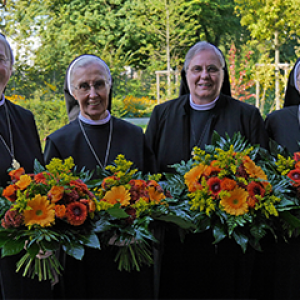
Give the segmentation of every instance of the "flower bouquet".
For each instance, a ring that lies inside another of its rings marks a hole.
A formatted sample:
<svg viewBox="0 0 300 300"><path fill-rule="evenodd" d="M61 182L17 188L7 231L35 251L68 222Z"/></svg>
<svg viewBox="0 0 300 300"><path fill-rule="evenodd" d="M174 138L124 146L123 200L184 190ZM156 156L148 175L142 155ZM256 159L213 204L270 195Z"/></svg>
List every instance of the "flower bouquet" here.
<svg viewBox="0 0 300 300"><path fill-rule="evenodd" d="M271 140L270 143L270 153L260 150L261 161L267 173L272 174L273 178L277 181L281 191L282 196L282 200L279 206L279 210L281 211L280 216L283 224L283 228L290 238L294 233L298 237L300 226L300 152L297 152L292 155L284 148L276 143L275 141Z"/></svg>
<svg viewBox="0 0 300 300"><path fill-rule="evenodd" d="M235 239L245 253L249 243L256 250L261 250L260 241L268 230L276 236L276 228L280 228L279 221L279 211L288 210L291 203L281 204L282 199L280 182L274 180L274 176L268 176L262 168L254 162L259 150L258 146L250 147L245 140L239 133L230 138L226 135L226 139L222 138L214 132L212 145L206 146L205 151L195 147L192 159L173 166L177 174L168 176L168 187L174 196L180 203L185 202L193 215L197 233L210 229L217 244L226 237Z"/></svg>
<svg viewBox="0 0 300 300"><path fill-rule="evenodd" d="M17 273L24 267L23 276L29 275L32 279L36 274L40 280L54 280L62 269L55 252L60 248L68 254L78 259L82 259L84 252L84 246L101 249L97 236L93 233L96 204L95 196L88 190L87 185L79 178L88 179L89 173L82 173L77 176L71 170L74 166L73 159L69 158L64 161L54 158L45 169L36 161L34 174L25 174L23 167L9 172L12 182L2 191L1 206L1 212L0 246L2 250L2 257L19 253L24 251L25 253L17 264Z"/></svg>
<svg viewBox="0 0 300 300"><path fill-rule="evenodd" d="M118 269L129 271L135 269L139 271L142 264L149 265L153 263L152 254L152 242L157 242L155 234L151 228L154 220L160 220L168 222L172 222L184 228L189 228L191 225L187 219L175 212L170 211L166 201L170 197L169 193L164 191L158 181L161 176L160 174L145 177L136 169L131 169L133 163L125 159L124 155L119 155L115 160L113 165L107 166L105 172L106 177L102 180L95 183L94 193L99 201L96 209L100 211L98 218L99 218L95 232L101 235L101 239L105 245L114 245L118 246L118 250L115 260L118 264Z"/></svg>

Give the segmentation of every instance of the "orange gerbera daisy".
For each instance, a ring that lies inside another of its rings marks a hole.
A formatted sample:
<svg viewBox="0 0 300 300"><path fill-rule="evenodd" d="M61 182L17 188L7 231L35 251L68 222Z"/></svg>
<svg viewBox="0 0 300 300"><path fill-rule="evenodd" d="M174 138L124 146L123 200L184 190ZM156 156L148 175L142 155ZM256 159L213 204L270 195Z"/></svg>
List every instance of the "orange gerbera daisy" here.
<svg viewBox="0 0 300 300"><path fill-rule="evenodd" d="M202 188L201 183L200 185L199 181L204 172L206 168L206 166L202 164L199 164L199 165L193 168L188 172L184 175L185 183L187 186L190 192L193 192L197 190Z"/></svg>
<svg viewBox="0 0 300 300"><path fill-rule="evenodd" d="M64 194L64 187L60 186L53 186L49 192L47 194L48 197L51 201L51 203L55 203L62 199L62 198Z"/></svg>
<svg viewBox="0 0 300 300"><path fill-rule="evenodd" d="M112 189L106 193L104 197L107 201L109 203L113 204L113 205L119 202L122 206L125 206L130 204L130 194L128 190L126 190L124 186L114 186L116 187L112 187Z"/></svg>
<svg viewBox="0 0 300 300"><path fill-rule="evenodd" d="M218 162L215 160L213 160L210 164L210 166L206 166L205 170L203 174L203 175L207 176L211 176L216 175L220 172L221 169L218 166L214 165Z"/></svg>
<svg viewBox="0 0 300 300"><path fill-rule="evenodd" d="M251 160L247 160L244 163L244 165L246 172L251 176L249 177L262 179L264 180L267 180L267 177L263 170L258 166Z"/></svg>
<svg viewBox="0 0 300 300"><path fill-rule="evenodd" d="M83 224L87 217L87 207L83 203L77 202L73 202L69 204L66 209L66 217L68 221L71 225L78 226Z"/></svg>
<svg viewBox="0 0 300 300"><path fill-rule="evenodd" d="M30 185L31 181L32 181L30 176L25 174L20 176L20 180L16 182L16 186L21 190L24 190L25 189Z"/></svg>
<svg viewBox="0 0 300 300"><path fill-rule="evenodd" d="M56 217L61 219L65 217L66 209L65 205L55 205L55 213Z"/></svg>
<svg viewBox="0 0 300 300"><path fill-rule="evenodd" d="M149 186L148 189L147 188L150 198L151 201L155 201L155 203L159 203L162 200L166 198L162 190L159 190L157 189L153 186Z"/></svg>
<svg viewBox="0 0 300 300"><path fill-rule="evenodd" d="M11 178L11 180L16 181L20 180L20 176L25 174L25 172L24 168L18 168L20 169L10 171L9 174L9 175Z"/></svg>
<svg viewBox="0 0 300 300"><path fill-rule="evenodd" d="M217 177L212 177L208 179L207 183L209 187L209 189L214 196L218 196L219 192L220 194L221 188L221 180Z"/></svg>
<svg viewBox="0 0 300 300"><path fill-rule="evenodd" d="M236 181L232 179L228 178L227 179L226 177L222 179L221 184L221 189L224 190L230 191L234 189L236 186Z"/></svg>
<svg viewBox="0 0 300 300"><path fill-rule="evenodd" d="M37 224L43 227L51 226L55 219L55 206L54 204L50 204L49 200L47 200L47 196L42 196L38 193L32 200L28 201L27 205L32 209L28 210L24 210L24 222L26 226L33 225Z"/></svg>
<svg viewBox="0 0 300 300"><path fill-rule="evenodd" d="M16 191L19 189L14 185L10 185L8 186L3 190L2 195L4 197L10 201L13 202L15 202L17 197L16 195Z"/></svg>
<svg viewBox="0 0 300 300"><path fill-rule="evenodd" d="M241 188L235 188L234 190L230 192L230 195L225 195L221 197L221 199L220 203L223 207L225 212L226 212L231 215L242 215L248 212L249 208L247 202L246 202L248 195L247 191Z"/></svg>
<svg viewBox="0 0 300 300"><path fill-rule="evenodd" d="M293 157L295 161L300 161L300 152L295 152L294 155L294 157Z"/></svg>

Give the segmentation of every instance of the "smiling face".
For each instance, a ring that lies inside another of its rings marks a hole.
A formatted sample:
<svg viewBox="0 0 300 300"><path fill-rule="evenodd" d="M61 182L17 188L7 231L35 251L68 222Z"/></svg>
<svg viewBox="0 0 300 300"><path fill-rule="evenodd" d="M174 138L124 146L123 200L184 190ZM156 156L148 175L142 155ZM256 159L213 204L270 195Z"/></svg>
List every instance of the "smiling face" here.
<svg viewBox="0 0 300 300"><path fill-rule="evenodd" d="M224 72L222 68L220 60L213 50L203 50L198 53L192 58L188 67L187 74L187 82L189 87L193 102L196 104L206 104L215 100L220 93L220 92L224 78Z"/></svg>
<svg viewBox="0 0 300 300"><path fill-rule="evenodd" d="M102 65L96 61L92 61L92 62L86 65L77 68L73 76L71 84L75 87L73 91L74 98L79 102L80 110L82 116L88 119L94 120L98 120L106 118L106 110L108 106L110 88L106 78L107 72L103 65Z"/></svg>
<svg viewBox="0 0 300 300"><path fill-rule="evenodd" d="M6 43L0 39L0 93L2 94L10 78L12 71L9 58L9 53L7 53L7 50L4 43Z"/></svg>

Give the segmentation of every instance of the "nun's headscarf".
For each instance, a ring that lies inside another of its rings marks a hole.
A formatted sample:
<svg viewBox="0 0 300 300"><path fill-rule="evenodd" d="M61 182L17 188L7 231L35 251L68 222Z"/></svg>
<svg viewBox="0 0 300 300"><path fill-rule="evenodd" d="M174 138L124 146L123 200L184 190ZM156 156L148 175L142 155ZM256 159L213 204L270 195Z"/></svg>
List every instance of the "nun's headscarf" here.
<svg viewBox="0 0 300 300"><path fill-rule="evenodd" d="M5 36L5 34L4 36L1 32L0 35L0 41L1 39L4 43L7 51L9 55L11 69L13 67L14 63L15 59L14 61L14 57L13 52L10 45Z"/></svg>
<svg viewBox="0 0 300 300"><path fill-rule="evenodd" d="M285 94L284 103L284 107L295 105L300 105L300 86L299 82L297 87L297 74L299 74L300 70L300 57L296 62L292 70L289 75L288 81Z"/></svg>
<svg viewBox="0 0 300 300"><path fill-rule="evenodd" d="M205 42L199 42L198 44L202 43L203 45L205 44L213 46L217 51L219 51L224 60L224 68L223 66L224 74L224 78L223 82L220 93L230 96L231 96L231 91L229 78L229 74L227 68L227 67L224 56L221 50L213 45L209 43ZM180 85L179 96L186 95L184 94L189 94L190 92L187 81L186 76L186 71L185 67L184 67L181 72L181 80ZM206 48L204 48L200 50L200 51L194 54L195 55L198 53L199 53L205 49ZM187 57L186 55L186 59L187 61Z"/></svg>
<svg viewBox="0 0 300 300"><path fill-rule="evenodd" d="M69 121L72 121L76 119L79 114L80 110L79 104L72 94L70 80L70 76L73 69L76 64L77 63L82 59L90 56L92 58L96 58L100 60L102 64L106 69L109 75L110 84L110 88L108 104L108 108L106 108L110 111L111 110L112 92L112 79L109 67L106 64L103 60L98 57L94 55L86 54L79 56L72 61L69 66L66 72L66 74L64 86L64 93L67 111L69 119Z"/></svg>

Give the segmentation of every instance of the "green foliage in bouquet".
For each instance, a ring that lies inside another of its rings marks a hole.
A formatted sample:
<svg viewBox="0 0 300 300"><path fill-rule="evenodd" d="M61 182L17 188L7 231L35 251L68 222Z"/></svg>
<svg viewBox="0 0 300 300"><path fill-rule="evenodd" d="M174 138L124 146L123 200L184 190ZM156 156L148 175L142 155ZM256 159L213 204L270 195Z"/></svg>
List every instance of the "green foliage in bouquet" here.
<svg viewBox="0 0 300 300"><path fill-rule="evenodd" d="M173 165L176 171L175 175L167 175L168 187L179 207L188 207L193 218L196 228L195 232L202 232L210 229L217 244L225 238L233 238L241 247L244 252L249 244L256 250L261 250L260 241L269 230L276 238L276 233L280 228L279 213L293 208L293 203L283 200L281 182L275 181L275 177L253 161L258 158L259 146L250 146L245 139L238 133L231 138L227 135L224 139L215 132L212 139L212 144L206 146L204 151L195 146L192 160Z"/></svg>

